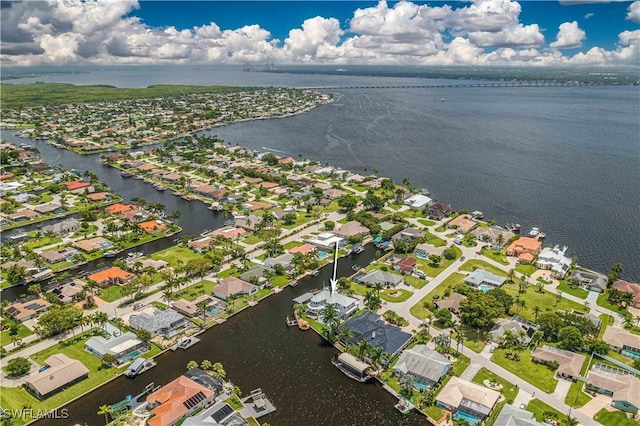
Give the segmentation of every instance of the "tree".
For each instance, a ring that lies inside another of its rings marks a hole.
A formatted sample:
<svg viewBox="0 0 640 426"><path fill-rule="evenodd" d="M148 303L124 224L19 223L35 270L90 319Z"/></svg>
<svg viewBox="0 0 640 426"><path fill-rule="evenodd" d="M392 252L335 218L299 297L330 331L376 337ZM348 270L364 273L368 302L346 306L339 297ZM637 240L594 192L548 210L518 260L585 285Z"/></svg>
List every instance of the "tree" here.
<svg viewBox="0 0 640 426"><path fill-rule="evenodd" d="M576 418L570 417L568 414L566 418L562 423L562 425L565 426L576 426L580 423L579 422Z"/></svg>
<svg viewBox="0 0 640 426"><path fill-rule="evenodd" d="M559 330L565 325L561 316L554 312L551 312L540 315L537 322L546 339L551 340L556 340Z"/></svg>
<svg viewBox="0 0 640 426"><path fill-rule="evenodd" d="M96 413L99 415L104 415L105 417L105 423L108 424L109 422L109 417L112 413L112 406L108 405L103 405L99 407L99 411Z"/></svg>
<svg viewBox="0 0 640 426"><path fill-rule="evenodd" d="M405 374L400 378L399 383L401 388L400 393L405 399L410 399L413 393L414 383L415 385L415 380L413 376L409 374Z"/></svg>
<svg viewBox="0 0 640 426"><path fill-rule="evenodd" d="M325 337L332 343L335 341L337 330L339 324L338 315L334 305L330 304L327 304L324 311L323 316L323 321L326 327L323 329L323 333L325 333Z"/></svg>
<svg viewBox="0 0 640 426"><path fill-rule="evenodd" d="M369 359L374 369L378 370L379 364L383 363L389 359L389 354L386 353L382 347L373 347L369 352Z"/></svg>
<svg viewBox="0 0 640 426"><path fill-rule="evenodd" d="M431 266L434 268L438 268L440 265L442 259L441 256L435 254L431 254L428 258L430 262L430 266Z"/></svg>
<svg viewBox="0 0 640 426"><path fill-rule="evenodd" d="M10 266L6 271L6 279L10 285L14 285L19 283L23 281L27 274L26 268L16 263Z"/></svg>
<svg viewBox="0 0 640 426"><path fill-rule="evenodd" d="M372 192L368 192L365 197L363 203L364 207L368 210L378 211L382 209L385 203L384 200L377 196Z"/></svg>
<svg viewBox="0 0 640 426"><path fill-rule="evenodd" d="M353 211L356 207L358 203L358 199L354 196L350 195L345 195L339 198L338 197L337 203L340 207L342 209L345 211Z"/></svg>
<svg viewBox="0 0 640 426"><path fill-rule="evenodd" d="M532 307L532 311L534 315L534 321L537 321L539 315L541 311L541 309L539 306L535 305Z"/></svg>
<svg viewBox="0 0 640 426"><path fill-rule="evenodd" d="M610 288L614 282L618 280L620 275L623 271L623 267L622 263L618 262L615 262L612 266L610 271L607 277L607 288Z"/></svg>
<svg viewBox="0 0 640 426"><path fill-rule="evenodd" d="M598 354L605 355L609 352L610 348L610 347L606 342L594 339L588 339L588 343L589 349L590 351Z"/></svg>
<svg viewBox="0 0 640 426"><path fill-rule="evenodd" d="M116 361L116 356L110 353L105 353L101 358L102 363L106 366L110 366L114 364Z"/></svg>
<svg viewBox="0 0 640 426"><path fill-rule="evenodd" d="M511 295L501 288L495 288L490 290L485 294L492 296L499 302L503 309L505 315L509 313L510 309L514 302L514 300Z"/></svg>
<svg viewBox="0 0 640 426"><path fill-rule="evenodd" d="M447 309L438 309L435 314L435 318L446 327L450 325L452 318L452 313Z"/></svg>
<svg viewBox="0 0 640 426"><path fill-rule="evenodd" d="M382 301L380 297L376 292L372 291L368 291L365 295L364 300L365 305L370 311L375 312L382 306Z"/></svg>
<svg viewBox="0 0 640 426"><path fill-rule="evenodd" d="M495 319L501 317L503 308L494 296L478 292L473 292L468 295L467 299L460 302L460 316L462 323L478 330L486 330L492 327Z"/></svg>
<svg viewBox="0 0 640 426"><path fill-rule="evenodd" d="M211 370L211 369L213 365L210 361L205 359L201 362L200 367L203 370L207 371Z"/></svg>
<svg viewBox="0 0 640 426"><path fill-rule="evenodd" d="M198 363L196 361L192 360L187 363L186 368L188 370L190 370L194 368L198 368Z"/></svg>
<svg viewBox="0 0 640 426"><path fill-rule="evenodd" d="M9 376L13 377L14 376L20 376L29 372L31 365L28 359L21 357L17 357L8 361L7 365L4 369L5 373Z"/></svg>
<svg viewBox="0 0 640 426"><path fill-rule="evenodd" d="M455 259L457 256L456 251L454 246L452 245L444 250L442 254L443 257L447 260L455 260Z"/></svg>
<svg viewBox="0 0 640 426"><path fill-rule="evenodd" d="M42 289L40 284L33 284L28 286L27 291L29 294L36 295L40 293L41 293Z"/></svg>
<svg viewBox="0 0 640 426"><path fill-rule="evenodd" d="M294 213L287 213L289 214L285 214L282 218L283 222L284 225L289 226L295 224L296 220L296 214Z"/></svg>
<svg viewBox="0 0 640 426"><path fill-rule="evenodd" d="M572 326L567 326L559 330L558 335L559 345L561 348L573 351L578 351L582 349L583 344L583 340L582 333L576 327Z"/></svg>
<svg viewBox="0 0 640 426"><path fill-rule="evenodd" d="M149 342L151 340L152 336L150 332L146 330L142 329L138 330L135 333L139 339L145 342Z"/></svg>
<svg viewBox="0 0 640 426"><path fill-rule="evenodd" d="M222 380L222 379L226 378L226 372L223 366L220 362L217 362L212 365L209 373L211 376Z"/></svg>
<svg viewBox="0 0 640 426"><path fill-rule="evenodd" d="M362 339L359 343L358 346L358 358L362 360L365 360L369 353L373 348L373 347L366 339Z"/></svg>

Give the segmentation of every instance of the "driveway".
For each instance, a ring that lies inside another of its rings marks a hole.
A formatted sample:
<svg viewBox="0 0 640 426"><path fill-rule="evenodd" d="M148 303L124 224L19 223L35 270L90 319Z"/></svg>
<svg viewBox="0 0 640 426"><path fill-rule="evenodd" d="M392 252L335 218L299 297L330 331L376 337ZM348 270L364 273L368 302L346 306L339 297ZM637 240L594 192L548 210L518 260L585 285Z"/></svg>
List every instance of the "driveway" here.
<svg viewBox="0 0 640 426"><path fill-rule="evenodd" d="M572 382L567 380L561 379L559 379L556 387L553 393L554 396L561 400L565 400L567 394L569 390L572 383Z"/></svg>
<svg viewBox="0 0 640 426"><path fill-rule="evenodd" d="M582 407L577 410L591 418L599 411L603 408L607 407L611 405L611 398L607 396L603 395L598 395L589 402Z"/></svg>

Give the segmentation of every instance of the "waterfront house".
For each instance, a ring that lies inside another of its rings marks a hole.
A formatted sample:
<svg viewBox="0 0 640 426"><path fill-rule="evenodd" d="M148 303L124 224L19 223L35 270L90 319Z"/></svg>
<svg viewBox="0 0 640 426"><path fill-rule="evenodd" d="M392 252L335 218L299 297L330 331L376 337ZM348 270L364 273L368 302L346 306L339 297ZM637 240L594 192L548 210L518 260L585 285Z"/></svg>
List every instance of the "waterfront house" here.
<svg viewBox="0 0 640 426"><path fill-rule="evenodd" d="M57 285L50 291L57 296L61 303L65 304L75 302L80 300L86 283L79 279L73 279L69 282Z"/></svg>
<svg viewBox="0 0 640 426"><path fill-rule="evenodd" d="M412 208L421 209L425 208L428 204L432 202L431 198L421 194L415 194L404 200L403 204L410 206Z"/></svg>
<svg viewBox="0 0 640 426"><path fill-rule="evenodd" d="M112 195L111 193L107 192L96 192L94 193L88 194L87 193L86 198L92 201L97 202L107 201L111 199Z"/></svg>
<svg viewBox="0 0 640 426"><path fill-rule="evenodd" d="M441 390L436 399L436 406L452 412L454 419L461 418L467 420L475 419L471 423L478 423L487 418L499 399L500 393L478 384L461 379L457 377L453 376Z"/></svg>
<svg viewBox="0 0 640 426"><path fill-rule="evenodd" d="M569 277L569 282L576 282L585 287L589 290L601 293L606 289L607 280L605 276L602 274L578 268L579 269L575 269Z"/></svg>
<svg viewBox="0 0 640 426"><path fill-rule="evenodd" d="M110 216L123 216L129 212L135 212L139 211L140 207L136 205L131 205L116 203L105 208L106 213Z"/></svg>
<svg viewBox="0 0 640 426"><path fill-rule="evenodd" d="M36 205L32 207L32 210L43 215L47 214L56 213L61 213L65 210L64 209L60 204L54 203L46 203L42 204Z"/></svg>
<svg viewBox="0 0 640 426"><path fill-rule="evenodd" d="M190 369L185 372L184 376L203 386L204 386L213 391L218 395L223 394L223 381L210 375L209 373L197 367L195 367Z"/></svg>
<svg viewBox="0 0 640 426"><path fill-rule="evenodd" d="M242 417L240 413L232 408L229 404L223 401L221 401L212 405L204 410L185 419L181 426L200 426L207 425L215 426L219 425L240 426L250 426L250 423Z"/></svg>
<svg viewBox="0 0 640 426"><path fill-rule="evenodd" d="M434 300L433 302L437 309L446 309L453 313L457 315L459 311L461 302L467 299L467 297L461 294L457 293L453 293L450 297L444 299L438 300Z"/></svg>
<svg viewBox="0 0 640 426"><path fill-rule="evenodd" d="M201 253L209 250L211 244L213 240L212 238L208 237L203 237L195 240L191 240L187 242L187 246L197 252Z"/></svg>
<svg viewBox="0 0 640 426"><path fill-rule="evenodd" d="M80 190L82 191L92 185L88 182L80 181L74 181L66 183L66 189L71 192L74 193L74 192ZM90 191L88 192L92 192L94 191Z"/></svg>
<svg viewBox="0 0 640 426"><path fill-rule="evenodd" d="M493 424L497 426L544 426L547 425L536 421L533 413L524 409L518 408L510 404L505 404L499 415Z"/></svg>
<svg viewBox="0 0 640 426"><path fill-rule="evenodd" d="M80 361L72 359L63 354L59 353L50 356L44 362L45 369L29 376L24 383L25 388L38 399L43 400L66 388L87 378L89 374L89 370Z"/></svg>
<svg viewBox="0 0 640 426"><path fill-rule="evenodd" d="M252 232L257 230L259 225L261 225L262 221L262 217L255 215L245 215L241 216L234 216L234 225L238 227L242 228L248 231Z"/></svg>
<svg viewBox="0 0 640 426"><path fill-rule="evenodd" d="M126 282L134 277L136 275L117 267L110 267L108 268L90 275L87 278L94 281L101 287L107 287L115 284L118 285Z"/></svg>
<svg viewBox="0 0 640 426"><path fill-rule="evenodd" d="M333 231L335 235L345 238L354 237L364 237L370 234L370 229L362 225L357 221L354 220L341 225L338 229Z"/></svg>
<svg viewBox="0 0 640 426"><path fill-rule="evenodd" d="M132 315L129 320L129 326L135 330L146 330L153 336L161 336L168 339L180 333L190 327L190 323L187 318L171 308L160 311L157 311L152 315L145 312L136 315Z"/></svg>
<svg viewBox="0 0 640 426"><path fill-rule="evenodd" d="M41 229L43 233L52 232L57 235L61 235L71 233L77 231L80 227L81 221L75 218L69 218L50 225L43 226Z"/></svg>
<svg viewBox="0 0 640 426"><path fill-rule="evenodd" d="M64 261L71 261L74 257L80 253L79 251L74 248L70 247L64 247L66 248L57 249L41 252L40 255L45 261L52 264Z"/></svg>
<svg viewBox="0 0 640 426"><path fill-rule="evenodd" d="M404 239L411 240L417 238L423 238L425 235L424 231L416 228L405 228L391 237L391 241L406 240Z"/></svg>
<svg viewBox="0 0 640 426"><path fill-rule="evenodd" d="M204 294L198 297L191 301L188 301L184 299L181 299L172 303L171 308L175 310L181 314L191 318L203 314L198 306L200 303L205 303L207 307L211 304L215 304L216 303L212 296Z"/></svg>
<svg viewBox="0 0 640 426"><path fill-rule="evenodd" d="M399 260L394 261L393 266L394 270L403 274L412 274L416 269L417 262L414 258L408 256L397 259Z"/></svg>
<svg viewBox="0 0 640 426"><path fill-rule="evenodd" d="M446 248L446 246L437 247L431 244L427 243L420 243L415 246L413 253L418 257L423 259L427 259L431 255L436 255L441 256Z"/></svg>
<svg viewBox="0 0 640 426"><path fill-rule="evenodd" d="M545 247L539 254L536 262L536 266L541 269L551 270L554 277L559 279L563 279L568 271L572 263L572 259L564 255L568 247L565 245L561 250L557 244L553 248Z"/></svg>
<svg viewBox="0 0 640 426"><path fill-rule="evenodd" d="M241 279L234 277L227 277L220 281L220 283L213 288L213 295L221 299L226 300L231 296L240 296L257 294L258 290L258 287Z"/></svg>
<svg viewBox="0 0 640 426"><path fill-rule="evenodd" d="M106 354L112 354L115 358L115 363L119 365L127 361L135 358L142 353L149 351L149 344L141 340L133 332L127 332L116 336L110 335L106 338L101 336L92 336L85 344L85 350L101 359Z"/></svg>
<svg viewBox="0 0 640 426"><path fill-rule="evenodd" d="M137 226L145 232L148 233L153 233L163 231L167 229L167 225L161 220L151 220L149 221L143 222L138 224Z"/></svg>
<svg viewBox="0 0 640 426"><path fill-rule="evenodd" d="M506 278L492 273L482 269L476 269L467 276L465 277L464 282L469 285L479 289L496 288L500 287L506 282Z"/></svg>
<svg viewBox="0 0 640 426"><path fill-rule="evenodd" d="M288 250L291 254L299 253L303 255L307 255L307 254L312 252L317 249L316 248L315 246L311 244L305 243L304 245L298 246L293 247Z"/></svg>
<svg viewBox="0 0 640 426"><path fill-rule="evenodd" d="M163 260L145 259L141 261L141 270L150 269L157 271L158 271L169 266L169 263Z"/></svg>
<svg viewBox="0 0 640 426"><path fill-rule="evenodd" d="M556 373L557 376L561 378L573 381L577 380L580 376L581 369L586 357L580 354L546 345L537 348L531 353L532 361L545 364L556 362L558 366Z"/></svg>
<svg viewBox="0 0 640 426"><path fill-rule="evenodd" d="M640 358L640 335L633 334L615 326L608 326L605 330L602 340L610 345L611 349L623 354L626 352L630 355Z"/></svg>
<svg viewBox="0 0 640 426"><path fill-rule="evenodd" d="M613 283L612 287L622 292L627 293L631 293L633 296L631 303L629 305L636 308L640 308L640 284L636 283L629 282L622 280L618 280Z"/></svg>
<svg viewBox="0 0 640 426"><path fill-rule="evenodd" d="M146 397L147 406L147 410L151 411L152 415L147 421L148 426L172 426L211 403L215 397L215 392L183 375L179 377Z"/></svg>
<svg viewBox="0 0 640 426"><path fill-rule="evenodd" d="M14 213L6 215L6 218L13 221L18 222L26 221L34 219L40 215L38 213L30 209L25 208L17 211Z"/></svg>
<svg viewBox="0 0 640 426"><path fill-rule="evenodd" d="M597 363L587 375L586 380L586 389L597 392L611 397L611 405L620 410L636 414L640 408L640 380L634 375L623 370Z"/></svg>
<svg viewBox="0 0 640 426"><path fill-rule="evenodd" d="M472 233L479 241L488 242L492 243L492 248L500 250L503 248L505 243L515 236L514 233L503 228L496 226L491 226L489 227L478 227L473 230ZM502 235L501 243L497 243Z"/></svg>
<svg viewBox="0 0 640 426"><path fill-rule="evenodd" d="M323 290L315 294L310 300L307 307L307 315L313 318L318 318L322 316L327 305L333 305L339 319L345 319L358 310L358 300L354 298L338 293L337 291L332 293L330 289L324 288Z"/></svg>
<svg viewBox="0 0 640 426"><path fill-rule="evenodd" d="M378 269L374 269L364 275L360 277L355 278L356 282L369 286L374 286L379 283L385 287L394 287L400 284L404 283L404 278L401 276L390 272L384 271Z"/></svg>
<svg viewBox="0 0 640 426"><path fill-rule="evenodd" d="M5 313L17 322L21 323L35 317L47 309L52 305L49 302L41 298L36 298L31 300L22 302L14 302L5 309Z"/></svg>
<svg viewBox="0 0 640 426"><path fill-rule="evenodd" d="M357 344L364 339L370 344L375 347L381 348L393 358L411 342L412 335L404 331L398 327L387 323L380 315L368 311L356 316L350 318L339 327L339 331L343 329L347 329L351 331L350 335L340 340L345 347L351 344Z"/></svg>
<svg viewBox="0 0 640 426"><path fill-rule="evenodd" d="M225 238L232 239L239 237L246 233L245 229L233 226L225 227L217 229L210 235L215 236L221 236Z"/></svg>
<svg viewBox="0 0 640 426"><path fill-rule="evenodd" d="M307 242L314 245L319 248L326 250L334 250L336 243L340 243L344 239L330 232L324 232L319 234L313 238L307 240Z"/></svg>
<svg viewBox="0 0 640 426"><path fill-rule="evenodd" d="M429 349L426 345L420 344L410 349L405 349L400 356L393 369L393 373L400 378L406 375L410 375L414 380L414 386L419 390L431 389L437 385L447 374L452 368L452 363L437 351Z"/></svg>
<svg viewBox="0 0 640 426"><path fill-rule="evenodd" d="M263 284L267 281L265 275L273 272L272 268L268 266L259 264L251 267L240 275L240 279L251 283L255 282L258 284Z"/></svg>
<svg viewBox="0 0 640 426"><path fill-rule="evenodd" d="M292 262L294 256L289 253L285 253L273 258L268 258L264 260L264 265L273 268L278 264L282 266L287 273L290 273L295 267Z"/></svg>
<svg viewBox="0 0 640 426"><path fill-rule="evenodd" d="M447 228L456 229L460 233L466 233L472 230L476 226L478 222L476 222L470 214L462 214L449 221L447 224Z"/></svg>
<svg viewBox="0 0 640 426"><path fill-rule="evenodd" d="M521 237L511 243L507 248L506 252L508 256L514 256L518 257L521 262L527 263L531 263L535 256L539 254L542 246L542 242L535 238L527 237Z"/></svg>
<svg viewBox="0 0 640 426"><path fill-rule="evenodd" d="M88 253L94 252L100 250L106 250L110 248L113 244L111 241L103 237L96 237L92 238L74 242L73 246L79 249Z"/></svg>

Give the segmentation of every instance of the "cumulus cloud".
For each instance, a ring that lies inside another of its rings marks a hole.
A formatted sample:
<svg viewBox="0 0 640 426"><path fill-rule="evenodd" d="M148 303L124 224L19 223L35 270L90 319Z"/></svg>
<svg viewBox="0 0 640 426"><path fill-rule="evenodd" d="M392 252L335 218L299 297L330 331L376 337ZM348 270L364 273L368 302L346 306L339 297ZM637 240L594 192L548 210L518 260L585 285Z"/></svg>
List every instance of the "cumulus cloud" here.
<svg viewBox="0 0 640 426"><path fill-rule="evenodd" d="M628 12L626 16L626 19L631 20L631 21L636 23L640 23L640 0L637 0L630 4L628 8Z"/></svg>
<svg viewBox="0 0 640 426"><path fill-rule="evenodd" d="M586 38L586 34L584 30L580 29L576 20L571 22L565 22L560 25L556 40L550 44L550 47L559 49L580 47L582 45L582 41Z"/></svg>
<svg viewBox="0 0 640 426"><path fill-rule="evenodd" d="M337 18L317 16L304 20L298 28L292 28L284 40L275 39L268 29L255 24L233 29L221 29L214 21L186 29L150 26L130 13L142 6L136 0L48 0L33 2L2 2L0 60L6 65L71 64L236 63L273 61L282 63L484 65L497 65L632 64L638 61L638 32L632 31L620 32L618 45L612 51L596 47L569 57L563 55L559 49L581 46L586 34L575 21L561 24L555 41L546 46L539 24L520 22L521 5L514 0L473 0L455 9L446 4L422 5L402 0L391 6L384 0L371 7L358 8L344 26ZM640 13L640 0L636 0L629 8L627 18L637 23Z"/></svg>

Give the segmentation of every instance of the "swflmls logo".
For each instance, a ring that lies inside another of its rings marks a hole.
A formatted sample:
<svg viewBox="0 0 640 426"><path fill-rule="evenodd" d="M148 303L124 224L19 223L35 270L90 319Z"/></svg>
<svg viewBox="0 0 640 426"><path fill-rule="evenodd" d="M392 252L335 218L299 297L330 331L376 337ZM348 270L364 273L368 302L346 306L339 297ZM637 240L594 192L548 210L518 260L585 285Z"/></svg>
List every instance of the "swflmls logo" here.
<svg viewBox="0 0 640 426"><path fill-rule="evenodd" d="M12 418L17 419L32 420L45 418L64 419L69 417L68 409L52 410L45 410L39 409L35 410L31 408L15 409L6 409L0 408L0 419L7 419Z"/></svg>

